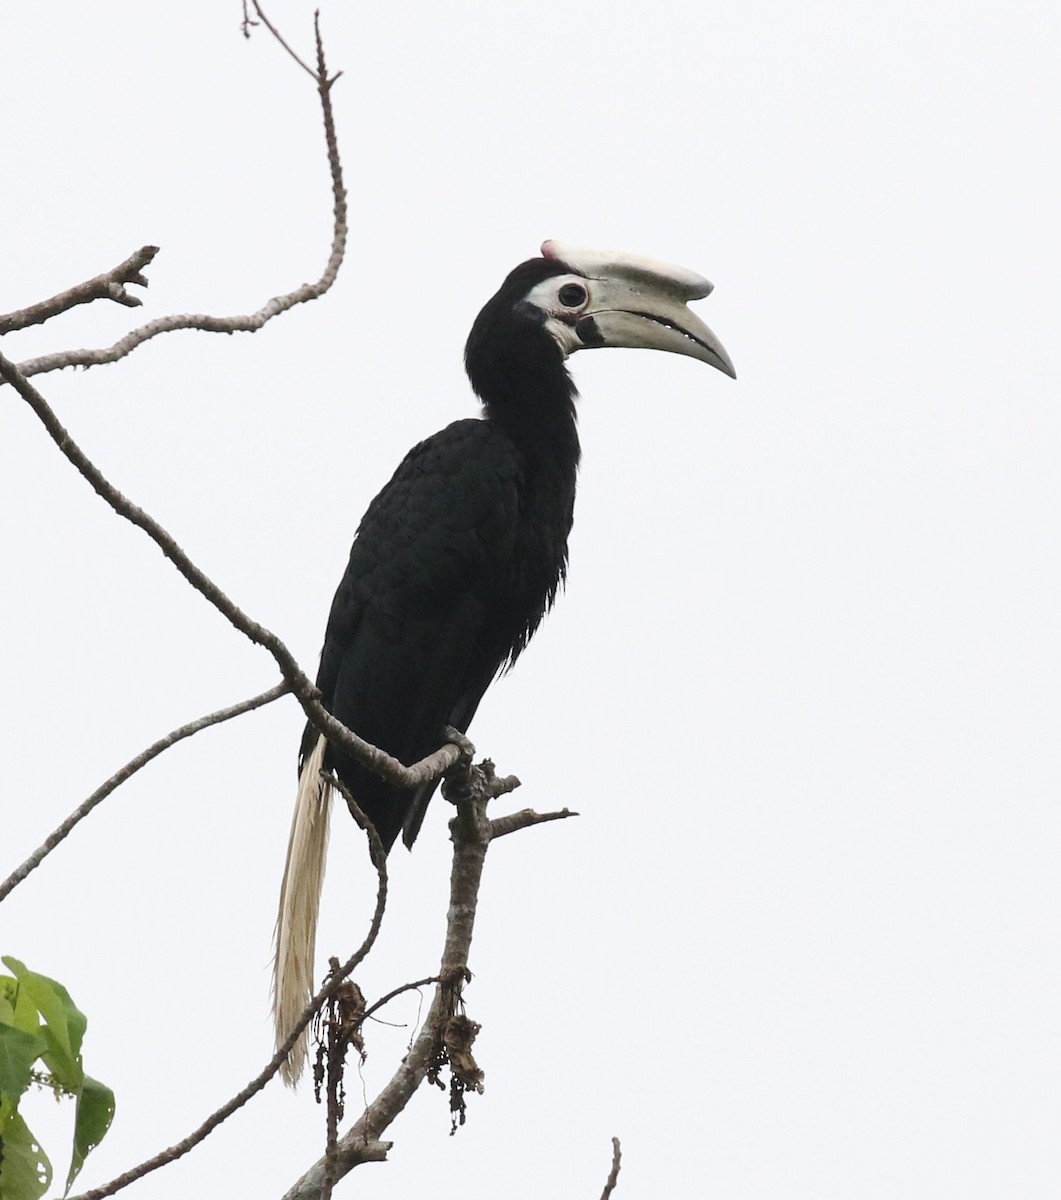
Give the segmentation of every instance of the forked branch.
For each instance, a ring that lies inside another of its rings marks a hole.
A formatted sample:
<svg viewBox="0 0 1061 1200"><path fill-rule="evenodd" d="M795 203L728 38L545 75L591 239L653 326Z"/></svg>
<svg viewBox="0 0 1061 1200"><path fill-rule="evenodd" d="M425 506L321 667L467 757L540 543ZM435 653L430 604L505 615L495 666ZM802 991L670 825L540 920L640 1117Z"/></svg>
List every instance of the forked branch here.
<svg viewBox="0 0 1061 1200"><path fill-rule="evenodd" d="M336 77L328 78L318 19L314 19L318 70L313 73L321 99L334 197L334 226L332 252L320 281L275 299L250 318L167 317L136 330L108 351L75 352L16 365L0 354L0 384L9 383L30 404L63 454L114 511L146 532L187 581L223 614L237 630L272 653L285 681L280 690L294 693L308 717L330 741L393 783L410 788L437 778L460 757L457 747L446 746L419 763L408 766L360 738L331 716L321 705L318 691L279 638L246 615L182 550L173 537L156 521L115 488L75 442L27 375L63 366L115 360L154 334L177 328L198 328L231 333L238 328L259 329L265 321L298 303L317 298L331 286L342 262L347 234L345 196L329 92ZM37 323L70 307L103 296L118 300L124 283L147 283L139 271L155 256L155 247L146 247L109 272L7 318L10 329ZM67 819L0 889L0 900L48 854L86 814L131 773L125 767ZM285 49L291 51L256 3L255 10ZM145 762L168 747L163 743L145 750Z"/></svg>
<svg viewBox="0 0 1061 1200"><path fill-rule="evenodd" d="M30 405L61 452L114 511L144 531L171 561L180 574L246 637L267 650L275 660L291 692L295 695L307 716L331 743L353 756L387 780L405 788L436 779L459 759L461 751L456 745L447 745L418 763L408 767L354 733L336 719L321 705L319 693L280 638L244 613L183 551L170 533L111 484L70 435L38 389L26 379L18 367L0 354L0 379L10 383Z"/></svg>
<svg viewBox="0 0 1061 1200"><path fill-rule="evenodd" d="M155 1170L183 1156L204 1140L218 1126L264 1088L277 1072L295 1043L320 1009L343 985L345 980L368 955L379 933L386 905L388 885L385 854L373 827L355 803L351 809L368 838L369 854L378 876L377 898L369 929L360 947L338 970L330 972L325 983L308 1004L286 1039L263 1069L239 1092L212 1114L186 1138L119 1176L102 1187L74 1196L69 1200L103 1200ZM386 1147L365 1146L364 1161L385 1159Z"/></svg>
<svg viewBox="0 0 1061 1200"><path fill-rule="evenodd" d="M343 260L348 233L346 193L338 149L330 91L338 76L328 77L319 25L319 13L315 20L317 68L314 72L295 56L297 61L314 77L320 99L333 195L333 235L329 258L319 279L272 299L251 314L222 317L205 314L176 314L158 318L132 330L111 347L63 351L21 361L18 368L25 378L53 370L74 366L88 367L117 361L145 342L161 334L186 329L220 333L256 332L274 317L298 305L317 299L332 287ZM38 322L74 306L103 296L132 306L141 301L125 293L121 283L147 283L140 277L115 279L111 271L49 300L0 319L0 334ZM158 250L147 246L114 271L133 263L138 257L150 252L144 266ZM280 44L293 53L256 4L256 10ZM14 322L5 329L3 321Z"/></svg>
<svg viewBox="0 0 1061 1200"><path fill-rule="evenodd" d="M423 1026L395 1074L349 1130L338 1140L333 1156L325 1155L290 1188L283 1200L323 1200L332 1184L362 1163L385 1157L392 1144L381 1140L385 1131L402 1111L438 1060L449 1021L463 1010L463 986L469 978L468 965L485 856L493 834L494 823L487 818L486 807L489 800L512 789L519 782L509 777L498 779L490 762L472 766L465 757L446 777L442 794L457 806L457 814L450 823L453 852L446 936L435 994Z"/></svg>
<svg viewBox="0 0 1061 1200"><path fill-rule="evenodd" d="M391 1144L379 1138L405 1107L438 1058L448 1022L463 1006L462 988L469 977L468 963L483 867L492 827L485 813L486 804L495 795L510 789L511 779L497 780L490 765L472 766L462 763L452 772L446 790L459 810L450 825L454 848L446 936L434 999L421 1031L393 1077L349 1131L337 1143L333 1154L323 1156L288 1192L284 1200L321 1200L330 1185L364 1162L385 1160ZM375 832L341 783L335 782L368 837L370 855L379 880L374 914L362 946L336 971L330 972L323 988L313 997L290 1034L261 1072L186 1138L101 1187L74 1196L70 1200L103 1200L139 1179L189 1152L268 1083L313 1017L369 954L381 927L387 896L386 858ZM365 1016L403 989L396 989L365 1012ZM407 987L424 985L432 978Z"/></svg>
<svg viewBox="0 0 1061 1200"><path fill-rule="evenodd" d="M158 252L158 247L144 246L114 268L80 284L66 290L49 299L5 315L0 315L0 335L41 323L75 307L99 299L108 299L128 307L138 307L143 301L126 290L126 285L131 284L146 288L149 280L141 273Z"/></svg>
<svg viewBox="0 0 1061 1200"><path fill-rule="evenodd" d="M115 362L152 337L182 328L225 333L256 331L275 316L324 294L333 284L343 259L347 234L346 200L329 91L338 77L327 75L319 24L315 21L317 70L297 61L314 77L320 97L332 183L334 220L331 251L321 279L273 299L250 315L227 317L182 313L146 323L106 349L64 351L15 364L0 354L0 383L10 383L31 406L62 453L116 513L145 531L193 588L201 593L237 630L272 654L284 681L258 697L181 727L143 752L108 780L0 887L0 900L29 873L79 821L141 766L184 737L291 692L310 720L331 742L391 782L410 788L450 771L443 793L458 807L451 828L454 847L446 939L434 997L423 1027L393 1077L342 1139L330 1138L329 1152L288 1191L288 1200L326 1196L334 1182L362 1162L384 1159L390 1146L380 1138L423 1081L446 1064L457 1075L452 1022L463 1017L463 993L486 851L492 839L535 824L576 815L569 812L538 814L528 810L492 821L486 815L486 802L519 786L514 778L497 779L491 763L471 766L466 741L459 738L410 768L357 736L325 711L316 688L278 637L244 613L182 550L170 533L115 488L73 440L29 377L51 370ZM381 926L387 895L386 859L373 829L362 817L380 884L369 930L359 949L328 978L263 1071L185 1139L100 1188L83 1193L72 1200L101 1200L191 1150L270 1081L307 1025L370 952ZM132 308L141 302L126 290L127 285L147 286L142 272L157 251L146 246L112 270L0 320L0 334L35 325L79 305L103 298ZM255 12L289 54L290 49L253 0ZM618 1173L618 1142L605 1196L609 1196ZM355 817L360 811L339 784Z"/></svg>

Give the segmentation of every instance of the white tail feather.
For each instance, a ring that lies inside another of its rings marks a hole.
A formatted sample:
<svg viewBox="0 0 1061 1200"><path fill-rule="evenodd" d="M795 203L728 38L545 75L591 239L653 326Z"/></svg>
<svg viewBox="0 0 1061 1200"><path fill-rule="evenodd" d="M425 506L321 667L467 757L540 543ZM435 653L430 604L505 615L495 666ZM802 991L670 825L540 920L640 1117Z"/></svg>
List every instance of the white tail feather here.
<svg viewBox="0 0 1061 1200"><path fill-rule="evenodd" d="M313 994L315 939L327 848L331 787L321 779L326 742L322 735L305 761L301 772L281 890L277 922L273 985L273 1007L276 1042L278 1047L288 1035ZM308 1051L308 1032L304 1031L280 1070L286 1083L294 1087L302 1071Z"/></svg>

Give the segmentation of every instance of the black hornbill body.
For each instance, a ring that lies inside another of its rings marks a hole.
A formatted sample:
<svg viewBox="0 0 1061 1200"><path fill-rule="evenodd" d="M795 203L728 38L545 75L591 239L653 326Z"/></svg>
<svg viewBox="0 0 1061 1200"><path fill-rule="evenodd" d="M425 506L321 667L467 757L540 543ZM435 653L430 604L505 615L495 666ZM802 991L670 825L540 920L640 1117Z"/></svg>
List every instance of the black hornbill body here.
<svg viewBox="0 0 1061 1200"><path fill-rule="evenodd" d="M580 451L575 418L576 390L564 363L579 348L630 346L668 350L698 358L732 376L733 366L719 341L685 304L708 295L712 285L691 271L635 256L577 249L546 241L541 256L515 267L473 324L465 352L467 374L483 405L483 418L457 421L412 449L362 519L330 613L317 681L325 706L347 726L407 764L417 761L443 745L446 724L465 732L490 681L519 656L552 604L565 576ZM311 995L316 920L326 843L328 790L319 780L322 765L336 771L389 848L401 832L411 847L436 783L411 792L394 787L327 743L311 724L302 739L300 784L281 896L273 993L278 1042L292 1026ZM305 1047L298 1045L285 1066L289 1083L301 1070Z"/></svg>

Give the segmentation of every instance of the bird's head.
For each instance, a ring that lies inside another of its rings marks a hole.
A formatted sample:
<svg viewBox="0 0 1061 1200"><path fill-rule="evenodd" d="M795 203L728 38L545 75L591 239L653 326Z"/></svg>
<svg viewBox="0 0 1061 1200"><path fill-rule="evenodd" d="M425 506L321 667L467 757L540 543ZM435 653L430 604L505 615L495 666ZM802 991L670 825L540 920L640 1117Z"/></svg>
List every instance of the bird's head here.
<svg viewBox="0 0 1061 1200"><path fill-rule="evenodd" d="M501 376L529 369L537 357L543 369L548 358L554 366L579 349L610 347L649 348L692 356L735 378L734 366L717 336L688 308L688 301L707 297L713 284L690 270L631 254L583 249L552 240L543 243L540 256L516 267L476 318L464 354L475 391L488 400Z"/></svg>

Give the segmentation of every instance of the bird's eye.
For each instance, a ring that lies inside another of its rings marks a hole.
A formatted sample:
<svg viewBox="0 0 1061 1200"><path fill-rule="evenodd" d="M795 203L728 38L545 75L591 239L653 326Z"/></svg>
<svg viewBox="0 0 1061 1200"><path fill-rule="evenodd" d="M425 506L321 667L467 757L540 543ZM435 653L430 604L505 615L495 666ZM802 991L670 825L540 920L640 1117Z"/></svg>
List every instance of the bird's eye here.
<svg viewBox="0 0 1061 1200"><path fill-rule="evenodd" d="M586 289L580 285L572 283L564 284L559 290L558 297L559 303L568 308L576 308L582 305L587 297Z"/></svg>

